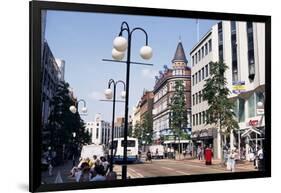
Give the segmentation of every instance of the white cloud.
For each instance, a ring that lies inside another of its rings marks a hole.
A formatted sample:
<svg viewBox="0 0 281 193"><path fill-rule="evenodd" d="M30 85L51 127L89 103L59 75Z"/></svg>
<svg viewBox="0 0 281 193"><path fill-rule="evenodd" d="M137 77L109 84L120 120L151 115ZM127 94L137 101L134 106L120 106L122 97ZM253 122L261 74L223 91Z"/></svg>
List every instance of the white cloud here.
<svg viewBox="0 0 281 193"><path fill-rule="evenodd" d="M145 68L141 70L141 75L146 78L154 78L154 76L158 73L156 71L151 69Z"/></svg>

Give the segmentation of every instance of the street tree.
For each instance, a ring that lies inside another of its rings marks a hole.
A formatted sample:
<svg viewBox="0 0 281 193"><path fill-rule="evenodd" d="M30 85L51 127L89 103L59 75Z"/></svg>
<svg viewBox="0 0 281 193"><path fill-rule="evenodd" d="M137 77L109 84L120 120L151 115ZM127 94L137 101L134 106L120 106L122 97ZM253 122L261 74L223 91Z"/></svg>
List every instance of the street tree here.
<svg viewBox="0 0 281 193"><path fill-rule="evenodd" d="M143 117L141 124L142 132L142 139L144 139L145 140L147 145L148 145L152 144L153 128L153 123L152 114L148 112L146 112Z"/></svg>
<svg viewBox="0 0 281 193"><path fill-rule="evenodd" d="M233 111L234 107L234 103L228 98L231 93L227 86L227 81L224 75L228 68L226 64L221 61L219 62L211 62L209 66L210 66L210 77L206 81L203 90L203 95L202 93L203 100L206 100L208 102L209 108L207 109L206 124L213 124L217 127L220 134L221 142L221 157L223 160L223 144L225 144L224 137L225 135L229 135L231 131L239 128L238 123L235 118L235 115Z"/></svg>
<svg viewBox="0 0 281 193"><path fill-rule="evenodd" d="M50 135L48 135L49 146L51 146L54 151L56 151L58 159L58 162L61 162L64 156L67 152L78 153L73 151L76 151L79 146L89 143L91 138L89 132L85 130L85 126L84 122L81 118L78 111L74 115L68 108L76 102L74 98L70 95L69 88L69 84L65 82L61 81L57 84L55 93L53 97L50 102L51 109L50 114L48 118L48 122L47 127L50 132ZM75 139L73 136L74 131L76 134Z"/></svg>
<svg viewBox="0 0 281 193"><path fill-rule="evenodd" d="M141 119L141 121L136 123L134 127L133 137L138 139L139 143L139 145L143 145L142 143L144 140L145 144L150 144L152 143L153 129L153 125L152 114L147 112L148 113L145 113Z"/></svg>
<svg viewBox="0 0 281 193"><path fill-rule="evenodd" d="M184 138L187 138L187 134L184 130L187 126L188 123L187 118L187 111L185 97L183 81L182 80L178 80L176 81L175 82L175 88L174 86L175 91L171 99L171 103L169 105L171 114L170 121L170 125L172 132L174 136L174 140L178 139L180 145L180 140ZM180 146L179 148L179 149L181 153Z"/></svg>

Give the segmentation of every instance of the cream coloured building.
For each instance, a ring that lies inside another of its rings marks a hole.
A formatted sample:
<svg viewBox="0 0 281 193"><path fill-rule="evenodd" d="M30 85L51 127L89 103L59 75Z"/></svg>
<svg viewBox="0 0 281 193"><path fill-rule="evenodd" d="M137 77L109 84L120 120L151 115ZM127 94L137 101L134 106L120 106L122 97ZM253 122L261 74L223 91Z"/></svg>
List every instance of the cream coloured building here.
<svg viewBox="0 0 281 193"><path fill-rule="evenodd" d="M229 98L235 102L236 106L234 110L237 116L236 117L240 127L238 131L233 132L228 140L230 148L244 149L246 158L249 159L249 155L252 150L261 144L264 136L264 117L256 111L259 108L263 108L257 106L258 101L264 103L265 79L265 27L263 23L242 22L228 21L222 21L212 27L192 49L190 53L192 66L192 137L195 143L205 145L213 145L216 158L220 158L220 136L217 129L213 126L205 124L206 111L208 107L207 101L203 101L201 95L206 78L210 77L209 66L211 61L215 62L221 60L230 68L226 71L225 76L227 80L227 86L232 92ZM245 89L239 91L234 89L235 86ZM242 150L240 155L244 156Z"/></svg>
<svg viewBox="0 0 281 193"><path fill-rule="evenodd" d="M94 120L95 121L90 121L85 123L85 129L89 131L91 133L92 137L92 142L93 144L102 145L106 145L110 139L111 133L111 125L110 123L103 120L100 114L96 114Z"/></svg>

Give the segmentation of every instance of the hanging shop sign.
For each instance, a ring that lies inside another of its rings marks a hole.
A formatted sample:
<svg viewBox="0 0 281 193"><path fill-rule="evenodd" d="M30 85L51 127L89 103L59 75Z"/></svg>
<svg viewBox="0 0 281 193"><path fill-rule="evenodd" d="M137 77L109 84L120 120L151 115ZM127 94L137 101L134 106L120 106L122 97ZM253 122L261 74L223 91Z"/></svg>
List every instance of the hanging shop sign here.
<svg viewBox="0 0 281 193"><path fill-rule="evenodd" d="M232 92L235 94L238 94L246 92L246 90L245 81L235 81L237 82L233 82L232 88Z"/></svg>

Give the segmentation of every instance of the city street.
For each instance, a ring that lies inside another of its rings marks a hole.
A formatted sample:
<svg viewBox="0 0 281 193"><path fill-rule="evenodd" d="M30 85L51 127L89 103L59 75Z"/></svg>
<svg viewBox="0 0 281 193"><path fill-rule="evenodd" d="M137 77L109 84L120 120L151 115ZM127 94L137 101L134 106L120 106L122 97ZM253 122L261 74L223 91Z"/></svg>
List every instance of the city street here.
<svg viewBox="0 0 281 193"><path fill-rule="evenodd" d="M150 177L169 176L173 176L190 175L199 174L220 173L224 173L231 172L226 170L226 168L220 165L220 160L214 160L212 165L206 167L204 160L191 159L181 160L163 159L158 160L153 160L152 163L143 161L143 159L141 163L132 164L128 164L128 178L141 178ZM69 172L72 167L72 162L68 161L64 166L60 166L53 168L53 175L51 176L48 175L48 171L42 172L42 180L46 183L55 183L59 173L63 182L63 183L70 182L75 182L75 178L69 177ZM236 172L240 172L255 171L254 167L252 162L245 162L236 164ZM117 178L121 180L121 165L115 163L114 169L117 173Z"/></svg>
<svg viewBox="0 0 281 193"><path fill-rule="evenodd" d="M226 170L226 168L220 165L220 160L215 160L212 166L205 166L205 161L193 160L176 160L164 159L162 160L153 160L152 163L146 162L141 163L128 165L128 177L133 178L153 177L164 176L171 176L190 175L199 174L220 173L224 173L231 172ZM256 171L255 170L252 162L248 162L236 165L236 172ZM121 165L115 165L115 171L117 171L119 177L121 177Z"/></svg>

